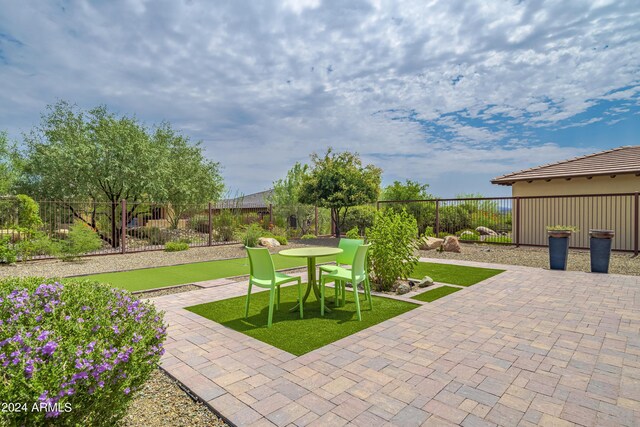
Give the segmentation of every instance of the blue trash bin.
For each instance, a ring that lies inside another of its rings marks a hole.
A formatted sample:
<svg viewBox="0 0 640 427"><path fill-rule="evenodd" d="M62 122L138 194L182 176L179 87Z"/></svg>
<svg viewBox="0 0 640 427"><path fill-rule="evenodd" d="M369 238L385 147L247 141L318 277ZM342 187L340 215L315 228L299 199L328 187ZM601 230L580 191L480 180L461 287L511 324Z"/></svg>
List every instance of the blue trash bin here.
<svg viewBox="0 0 640 427"><path fill-rule="evenodd" d="M610 261L610 256L612 244L612 240L614 236L614 230L590 230L590 248L591 268L591 272L598 273L608 273Z"/></svg>
<svg viewBox="0 0 640 427"><path fill-rule="evenodd" d="M567 266L570 232L566 232L566 236L559 232L555 231L552 236L550 231L549 234L548 241L549 245L550 269L555 270L566 270Z"/></svg>

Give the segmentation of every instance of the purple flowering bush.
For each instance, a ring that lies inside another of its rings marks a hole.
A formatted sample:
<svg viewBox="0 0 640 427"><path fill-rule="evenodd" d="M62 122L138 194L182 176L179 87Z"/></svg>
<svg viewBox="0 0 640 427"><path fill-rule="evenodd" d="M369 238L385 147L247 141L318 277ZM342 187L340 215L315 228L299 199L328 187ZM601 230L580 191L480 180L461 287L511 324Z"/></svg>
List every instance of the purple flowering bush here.
<svg viewBox="0 0 640 427"><path fill-rule="evenodd" d="M145 382L164 352L162 343L167 335L162 313L157 312L153 304L141 301L126 291L89 281L72 279L51 283L38 278L12 278L0 281L0 403L13 404L0 413L0 424L19 425L113 425L123 416L134 391Z"/></svg>

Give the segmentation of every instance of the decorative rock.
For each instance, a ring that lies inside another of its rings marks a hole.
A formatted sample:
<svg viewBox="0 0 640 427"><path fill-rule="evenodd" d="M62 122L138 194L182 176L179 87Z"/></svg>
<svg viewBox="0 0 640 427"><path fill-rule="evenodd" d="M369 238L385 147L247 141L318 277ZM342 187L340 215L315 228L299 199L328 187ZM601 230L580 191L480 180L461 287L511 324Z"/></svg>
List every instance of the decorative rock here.
<svg viewBox="0 0 640 427"><path fill-rule="evenodd" d="M262 237L260 238L259 239L259 245L262 246L270 248L280 246L280 243L274 238L268 238Z"/></svg>
<svg viewBox="0 0 640 427"><path fill-rule="evenodd" d="M411 288L409 285L410 284L402 283L397 287L396 292L398 295L402 295L407 293L410 292Z"/></svg>
<svg viewBox="0 0 640 427"><path fill-rule="evenodd" d="M481 226L480 226L475 229L481 235L497 236L497 233L493 230L487 227Z"/></svg>
<svg viewBox="0 0 640 427"><path fill-rule="evenodd" d="M462 237L468 235L474 236L477 235L473 232L469 230L466 230L461 233L460 232L460 237Z"/></svg>
<svg viewBox="0 0 640 427"><path fill-rule="evenodd" d="M417 286L420 288L424 288L430 286L434 284L434 282L432 278L428 276L424 276L422 280L417 283Z"/></svg>
<svg viewBox="0 0 640 427"><path fill-rule="evenodd" d="M437 249L441 247L444 242L444 240L439 238L431 237L426 237L421 240L420 245L420 249L424 250Z"/></svg>
<svg viewBox="0 0 640 427"><path fill-rule="evenodd" d="M461 247L458 238L454 236L446 236L442 247L443 247L444 251L449 252L453 252L460 253L461 251Z"/></svg>

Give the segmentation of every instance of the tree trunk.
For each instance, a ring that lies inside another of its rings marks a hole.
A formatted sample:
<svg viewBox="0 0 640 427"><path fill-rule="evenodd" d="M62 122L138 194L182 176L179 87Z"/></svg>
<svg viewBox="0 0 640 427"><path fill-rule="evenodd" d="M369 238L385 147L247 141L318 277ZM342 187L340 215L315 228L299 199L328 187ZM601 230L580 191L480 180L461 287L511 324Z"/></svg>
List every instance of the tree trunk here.
<svg viewBox="0 0 640 427"><path fill-rule="evenodd" d="M339 212L336 208L332 208L331 213L332 211L332 220L334 224L335 235L336 239L340 237L340 229Z"/></svg>
<svg viewBox="0 0 640 427"><path fill-rule="evenodd" d="M113 248L118 248L120 241L119 235L119 231L117 227L116 215L117 209L117 202L112 201L111 206L111 244Z"/></svg>

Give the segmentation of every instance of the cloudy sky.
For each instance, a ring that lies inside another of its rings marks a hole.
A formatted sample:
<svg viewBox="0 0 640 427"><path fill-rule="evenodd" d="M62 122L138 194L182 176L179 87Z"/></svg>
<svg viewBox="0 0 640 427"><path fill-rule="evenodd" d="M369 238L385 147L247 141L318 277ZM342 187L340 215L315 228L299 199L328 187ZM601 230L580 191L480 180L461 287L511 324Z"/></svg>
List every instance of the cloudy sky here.
<svg viewBox="0 0 640 427"><path fill-rule="evenodd" d="M430 184L432 193L445 197L461 193L508 194L510 189L489 184L490 178L512 171L609 148L640 143L640 10L637 0L481 1L460 0L424 1L345 0L177 1L0 1L0 128L17 140L37 123L46 106L61 98L87 109L103 103L120 114L135 115L149 125L167 120L194 140L202 140L208 157L220 162L228 189L248 193L265 190L296 161L308 162L310 153L330 146L359 152L365 161L382 167L385 183L408 178Z"/></svg>

